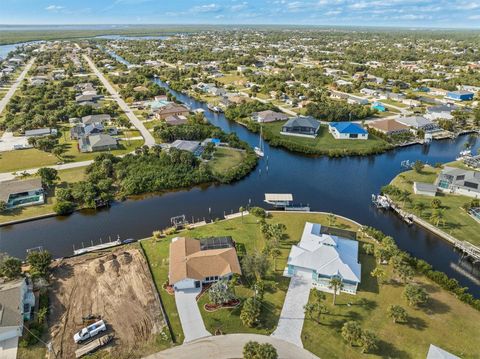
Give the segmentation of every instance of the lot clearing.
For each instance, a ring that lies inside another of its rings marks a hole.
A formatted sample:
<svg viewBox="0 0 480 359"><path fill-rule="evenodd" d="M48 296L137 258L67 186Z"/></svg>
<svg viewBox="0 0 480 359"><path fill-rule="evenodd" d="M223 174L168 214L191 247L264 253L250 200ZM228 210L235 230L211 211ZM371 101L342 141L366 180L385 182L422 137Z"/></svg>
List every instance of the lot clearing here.
<svg viewBox="0 0 480 359"><path fill-rule="evenodd" d="M73 335L85 326L81 318L89 315L100 316L107 324L107 332L115 335L114 345L108 345L112 355L117 358L141 356L155 350L159 350L169 346L170 340L162 332L166 326L161 310L159 298L145 260L140 250L134 247L123 247L110 252L94 253L61 260L54 265L52 287L50 294L50 303L51 313L48 321L54 325L50 329L53 348L59 358L75 358L74 351L80 347L73 340Z"/></svg>

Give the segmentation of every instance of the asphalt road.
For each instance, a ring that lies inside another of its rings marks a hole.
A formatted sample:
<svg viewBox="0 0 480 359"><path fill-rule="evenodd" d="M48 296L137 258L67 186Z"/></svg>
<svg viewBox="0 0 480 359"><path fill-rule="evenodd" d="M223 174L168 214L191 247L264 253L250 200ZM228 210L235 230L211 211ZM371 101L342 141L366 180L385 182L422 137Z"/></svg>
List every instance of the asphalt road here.
<svg viewBox="0 0 480 359"><path fill-rule="evenodd" d="M111 95L113 99L117 102L120 107L125 113L131 122L141 134L145 141L145 145L151 147L155 145L155 140L151 133L147 129L144 125L142 121L139 120L124 100L123 100L115 89L105 77L98 69L92 61L87 55L82 55L87 62L92 70L95 74L101 81L104 86Z"/></svg>
<svg viewBox="0 0 480 359"><path fill-rule="evenodd" d="M29 61L20 75L14 82L6 94L0 101L0 114L1 114L12 97L25 78L28 72L32 66L35 61L35 57Z"/></svg>
<svg viewBox="0 0 480 359"><path fill-rule="evenodd" d="M279 359L318 359L318 357L304 349L286 341L274 338L275 337L253 334L231 334L225 335L213 336L201 339L185 344L165 350L149 356L143 359L190 359L194 358L211 359L222 359L243 358L243 346L249 341L256 341L260 343L270 343L276 348Z"/></svg>

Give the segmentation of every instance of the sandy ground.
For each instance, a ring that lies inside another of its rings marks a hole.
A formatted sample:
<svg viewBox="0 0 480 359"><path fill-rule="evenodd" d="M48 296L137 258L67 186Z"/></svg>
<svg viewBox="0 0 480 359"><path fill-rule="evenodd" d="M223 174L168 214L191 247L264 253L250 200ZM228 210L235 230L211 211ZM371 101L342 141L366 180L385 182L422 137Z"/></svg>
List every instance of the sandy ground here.
<svg viewBox="0 0 480 359"><path fill-rule="evenodd" d="M138 249L126 249L122 248L109 253L91 254L62 260L56 264L53 273L53 283L50 298L51 313L49 319L53 347L59 358L74 358L74 352L78 347L73 340L73 335L83 327L82 317L90 314L99 316L107 322L108 332L113 332L115 336L115 342L111 350L118 353L120 357L135 350L162 330L164 322L161 312L159 299L145 259Z"/></svg>

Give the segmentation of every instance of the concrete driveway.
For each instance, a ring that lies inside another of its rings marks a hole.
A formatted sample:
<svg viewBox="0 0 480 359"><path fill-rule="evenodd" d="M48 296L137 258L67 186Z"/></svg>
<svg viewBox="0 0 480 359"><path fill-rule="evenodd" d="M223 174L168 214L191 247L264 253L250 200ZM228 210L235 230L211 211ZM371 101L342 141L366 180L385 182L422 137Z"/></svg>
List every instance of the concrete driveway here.
<svg viewBox="0 0 480 359"><path fill-rule="evenodd" d="M282 340L269 336L243 333L241 334L232 334L216 336L200 339L196 341L171 348L155 354L151 355L143 359L190 359L194 358L209 359L222 359L243 358L243 346L249 341L256 341L260 343L270 343L276 348L279 359L318 359L318 357L304 349Z"/></svg>
<svg viewBox="0 0 480 359"><path fill-rule="evenodd" d="M305 316L304 311L304 307L308 302L309 295L312 284L311 273L310 276L306 275L299 275L292 277L289 286L281 313L278 325L276 329L272 334L273 337L292 343L299 347L303 348L303 344L301 338L301 334Z"/></svg>
<svg viewBox="0 0 480 359"><path fill-rule="evenodd" d="M175 300L185 338L183 343L186 343L197 339L206 337L212 335L206 329L197 304L196 297L200 292L200 289L187 289L189 290L175 291Z"/></svg>

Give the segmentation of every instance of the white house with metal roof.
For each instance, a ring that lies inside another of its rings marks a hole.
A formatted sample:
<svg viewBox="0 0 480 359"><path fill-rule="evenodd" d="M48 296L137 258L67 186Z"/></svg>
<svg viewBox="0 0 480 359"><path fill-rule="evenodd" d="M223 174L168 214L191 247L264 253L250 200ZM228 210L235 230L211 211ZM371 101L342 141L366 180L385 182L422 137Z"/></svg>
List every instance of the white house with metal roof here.
<svg viewBox="0 0 480 359"><path fill-rule="evenodd" d="M284 273L286 277L299 276L312 278L312 285L319 290L329 292L333 292L329 287L330 281L333 277L337 277L341 279L343 283L342 292L356 294L357 288L361 280L361 265L358 260L358 252L359 248L358 241L348 239L333 235L322 233L322 226L319 224L306 222L300 242L296 245L292 246Z"/></svg>

